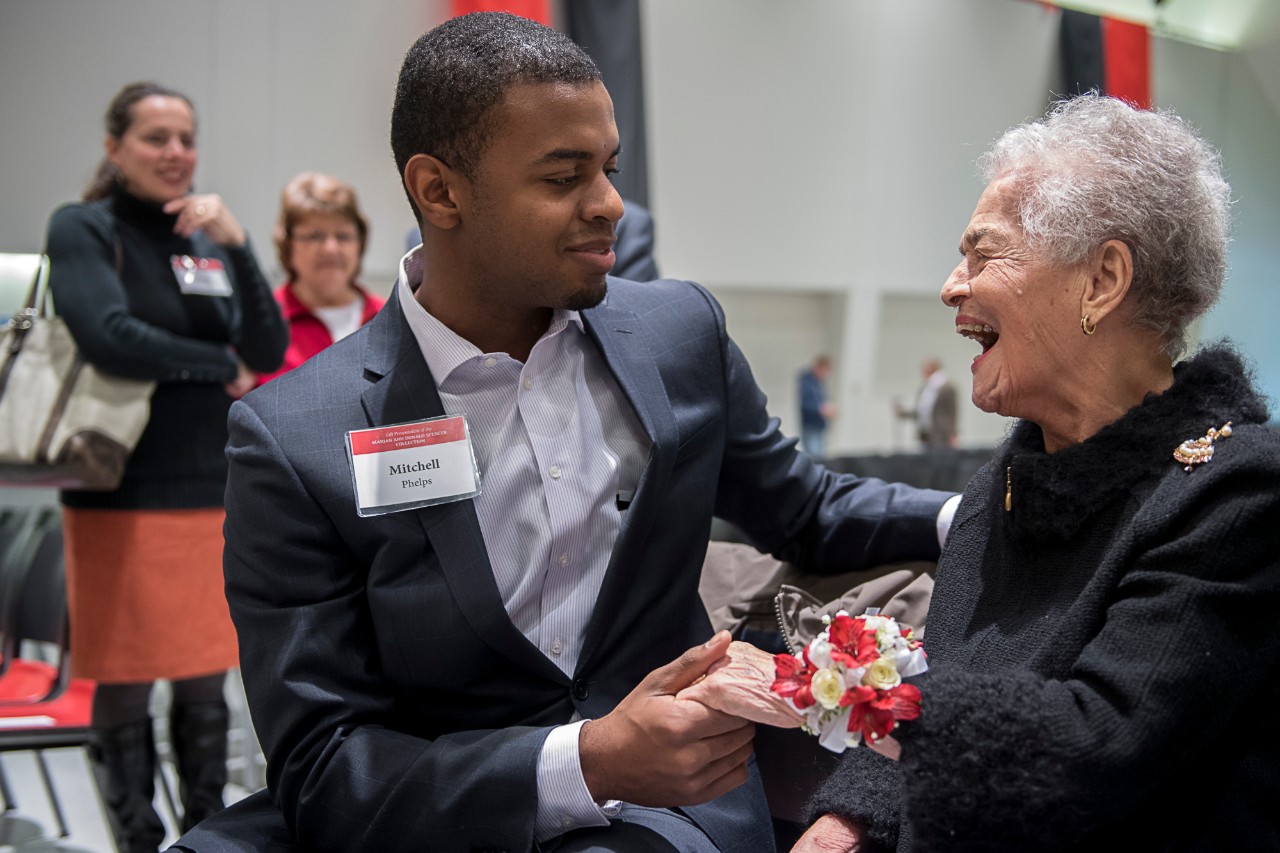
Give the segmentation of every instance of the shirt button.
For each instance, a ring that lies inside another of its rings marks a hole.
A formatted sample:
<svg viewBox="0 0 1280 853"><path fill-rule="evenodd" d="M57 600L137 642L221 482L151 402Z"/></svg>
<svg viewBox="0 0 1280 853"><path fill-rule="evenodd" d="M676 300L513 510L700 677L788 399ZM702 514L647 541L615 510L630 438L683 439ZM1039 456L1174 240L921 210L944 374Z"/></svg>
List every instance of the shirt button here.
<svg viewBox="0 0 1280 853"><path fill-rule="evenodd" d="M522 383L524 390L531 390L533 386L533 383L531 379L525 376Z"/></svg>
<svg viewBox="0 0 1280 853"><path fill-rule="evenodd" d="M563 567L568 565L569 559L567 553L560 555L559 560L559 564Z"/></svg>
<svg viewBox="0 0 1280 853"><path fill-rule="evenodd" d="M550 649L553 655L557 655L561 654L563 650L563 645L560 638L555 638L552 643Z"/></svg>
<svg viewBox="0 0 1280 853"><path fill-rule="evenodd" d="M495 366L497 362L496 358L492 357L486 357L483 361L484 367L491 367Z"/></svg>
<svg viewBox="0 0 1280 853"><path fill-rule="evenodd" d="M560 479L562 472L559 466L554 465L549 468L549 473L552 478L557 480Z"/></svg>
<svg viewBox="0 0 1280 853"><path fill-rule="evenodd" d="M560 824L563 828L568 829L574 827L575 823L574 819L571 817L566 815L561 817Z"/></svg>

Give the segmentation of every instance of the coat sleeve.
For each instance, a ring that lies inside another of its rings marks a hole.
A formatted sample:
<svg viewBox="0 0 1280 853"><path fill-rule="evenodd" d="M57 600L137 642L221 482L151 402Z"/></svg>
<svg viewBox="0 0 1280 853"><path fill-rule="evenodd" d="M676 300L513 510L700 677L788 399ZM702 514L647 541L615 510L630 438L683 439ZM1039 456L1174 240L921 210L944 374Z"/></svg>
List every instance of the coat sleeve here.
<svg viewBox="0 0 1280 853"><path fill-rule="evenodd" d="M271 432L248 402L239 401L230 410L224 564L228 599L240 640L242 668L256 730L267 755L269 788L302 846L317 853L392 853L397 851L495 849L530 850L534 841L537 757L551 728L525 727L457 732L430 740L393 729L397 698L382 676L365 584L367 570L349 549L317 496L312 494ZM270 386L249 397L263 399Z"/></svg>
<svg viewBox="0 0 1280 853"><path fill-rule="evenodd" d="M837 769L814 793L806 805L806 823L812 823L825 814L832 813L856 822L863 831L864 846L857 853L884 853L898 849L901 839L902 781L900 768L895 762L869 749L858 748L848 752Z"/></svg>
<svg viewBox="0 0 1280 853"><path fill-rule="evenodd" d="M185 337L146 322L131 314L117 267L117 239L108 216L85 205L68 205L53 213L47 235L47 252L50 259L50 290L57 313L64 319L82 355L89 363L110 374L141 380L230 382L237 374L236 357L227 345Z"/></svg>

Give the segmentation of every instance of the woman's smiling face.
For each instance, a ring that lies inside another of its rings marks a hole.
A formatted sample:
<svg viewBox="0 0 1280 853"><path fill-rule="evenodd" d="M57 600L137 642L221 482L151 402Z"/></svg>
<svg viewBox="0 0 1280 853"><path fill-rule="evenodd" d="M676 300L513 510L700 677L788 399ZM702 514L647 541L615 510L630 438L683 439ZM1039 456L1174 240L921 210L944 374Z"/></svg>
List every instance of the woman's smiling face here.
<svg viewBox="0 0 1280 853"><path fill-rule="evenodd" d="M127 189L139 198L159 204L184 196L190 191L197 160L194 117L190 105L180 97L153 95L141 99L131 108L131 121L125 133L118 139L108 136L105 141L106 153L119 170Z"/></svg>
<svg viewBox="0 0 1280 853"><path fill-rule="evenodd" d="M941 289L943 303L957 309L956 331L981 343L983 352L972 362L972 401L984 411L1034 420L1052 407L1060 384L1078 367L1075 355L1081 336L1079 310L1083 279L1080 271L1051 262L1027 246L1019 220L1017 188L1010 179L997 179L984 190L960 243L961 260Z"/></svg>

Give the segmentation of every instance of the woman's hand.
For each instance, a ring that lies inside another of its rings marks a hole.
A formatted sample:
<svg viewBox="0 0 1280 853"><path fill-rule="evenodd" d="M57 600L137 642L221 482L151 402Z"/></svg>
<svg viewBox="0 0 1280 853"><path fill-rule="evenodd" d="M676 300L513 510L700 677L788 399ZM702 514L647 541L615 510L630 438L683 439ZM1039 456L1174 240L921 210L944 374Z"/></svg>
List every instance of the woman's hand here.
<svg viewBox="0 0 1280 853"><path fill-rule="evenodd" d="M198 230L202 230L214 242L222 246L231 248L243 246L247 240L244 230L217 194L200 195L189 195L166 203L162 209L169 214L177 214L178 218L174 228L175 233L188 238Z"/></svg>
<svg viewBox="0 0 1280 853"><path fill-rule="evenodd" d="M798 728L804 718L770 688L776 678L774 656L746 643L735 641L730 646L724 657L710 668L706 676L690 686L680 691L676 698L695 700L710 708L754 722L782 728Z"/></svg>
<svg viewBox="0 0 1280 853"><path fill-rule="evenodd" d="M827 814L818 819L800 839L792 849L791 853L858 853L862 848L862 831L856 824L833 814Z"/></svg>
<svg viewBox="0 0 1280 853"><path fill-rule="evenodd" d="M257 380L257 375L242 362L238 362L238 370L237 377L232 381L224 385L225 392L234 400L238 400L255 387Z"/></svg>

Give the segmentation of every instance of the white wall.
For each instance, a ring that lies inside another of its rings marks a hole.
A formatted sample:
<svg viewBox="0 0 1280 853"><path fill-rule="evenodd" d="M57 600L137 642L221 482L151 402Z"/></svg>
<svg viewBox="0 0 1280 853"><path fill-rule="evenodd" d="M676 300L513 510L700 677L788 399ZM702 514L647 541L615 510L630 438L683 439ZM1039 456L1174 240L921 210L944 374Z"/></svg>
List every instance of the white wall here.
<svg viewBox="0 0 1280 853"><path fill-rule="evenodd" d="M1276 319L1280 317L1280 198L1280 102L1273 97L1280 88L1280 75L1265 80L1258 75L1280 73L1280 45L1246 55L1225 53L1163 40L1154 55L1156 100L1174 107L1220 148L1228 178L1233 190L1233 242L1229 258L1230 267L1220 303L1203 319L1200 330L1205 340L1229 336L1256 365L1258 383L1272 401L1273 419L1280 418L1280 337L1275 334ZM1269 81L1271 93L1263 86Z"/></svg>

